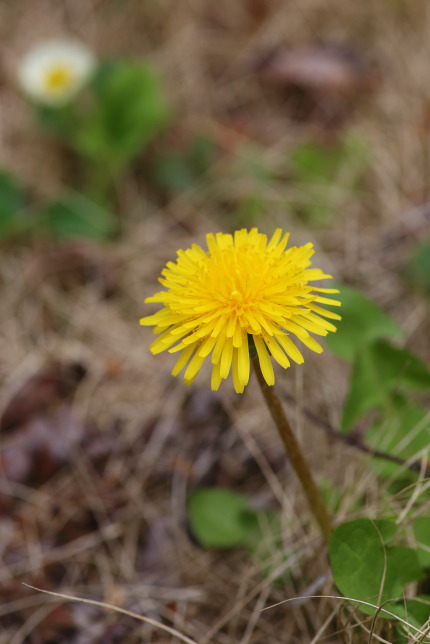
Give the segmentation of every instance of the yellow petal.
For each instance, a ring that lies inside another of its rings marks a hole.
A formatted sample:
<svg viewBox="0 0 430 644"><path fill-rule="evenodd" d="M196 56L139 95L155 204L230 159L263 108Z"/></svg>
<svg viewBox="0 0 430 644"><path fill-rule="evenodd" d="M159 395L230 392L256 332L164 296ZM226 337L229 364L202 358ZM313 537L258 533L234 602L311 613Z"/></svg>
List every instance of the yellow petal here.
<svg viewBox="0 0 430 644"><path fill-rule="evenodd" d="M261 336L255 335L253 337L259 360L260 366L263 376L265 380L268 385L274 385L274 375L273 366L270 359L266 346Z"/></svg>

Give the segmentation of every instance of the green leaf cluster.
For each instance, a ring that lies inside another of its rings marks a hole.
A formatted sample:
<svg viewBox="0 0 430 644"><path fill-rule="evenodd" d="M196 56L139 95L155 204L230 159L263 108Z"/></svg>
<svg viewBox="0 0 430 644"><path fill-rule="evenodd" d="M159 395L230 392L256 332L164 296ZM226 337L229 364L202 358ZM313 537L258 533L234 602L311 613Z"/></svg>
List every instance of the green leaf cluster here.
<svg viewBox="0 0 430 644"><path fill-rule="evenodd" d="M420 453L430 444L430 421L424 408L411 398L411 394L430 392L430 370L415 354L390 342L402 337L404 331L372 301L354 288L341 286L339 298L342 302L342 321L339 325L337 333L327 337L327 345L336 355L352 363L348 390L344 405L341 423L341 431L348 432L365 416L372 412L375 419L367 434L367 440L371 446L405 459ZM397 464L375 459L374 466L382 476L391 476L398 468Z"/></svg>
<svg viewBox="0 0 430 644"><path fill-rule="evenodd" d="M0 172L0 241L24 236L30 234L47 235L62 239L79 237L101 241L111 238L117 228L116 218L110 210L99 205L84 195L74 191L70 191L51 202L39 204L31 201L27 192L14 178L5 172Z"/></svg>
<svg viewBox="0 0 430 644"><path fill-rule="evenodd" d="M375 615L379 606L397 615L405 608L403 594L405 585L424 578L424 571L416 550L407 546L394 543L398 527L393 521L383 520L358 519L340 525L334 531L330 540L329 553L332 572L336 585L346 598L366 603L357 603L358 608L366 614ZM377 615L383 618L393 619L394 618L381 610ZM430 541L430 534L427 532L427 541ZM419 626L428 618L426 617Z"/></svg>
<svg viewBox="0 0 430 644"><path fill-rule="evenodd" d="M76 152L83 164L82 172L86 184L84 191L99 203L106 203L112 195L115 180L128 164L145 151L148 145L166 127L169 117L169 111L159 77L151 67L140 60L124 59L114 59L100 64L89 85L73 102L61 107L38 107L39 123Z"/></svg>
<svg viewBox="0 0 430 644"><path fill-rule="evenodd" d="M71 143L78 152L98 163L107 164L112 171L116 171L140 152L167 125L168 111L158 78L152 69L140 61L128 60L116 60L101 65L92 83L92 93L85 104L80 105L72 131L67 133Z"/></svg>
<svg viewBox="0 0 430 644"><path fill-rule="evenodd" d="M110 211L100 206L83 195L78 193L70 193L42 208L39 214L40 220L40 228L52 235L61 238L70 238L81 237L96 240L105 240L110 238L116 229L117 223L115 218Z"/></svg>

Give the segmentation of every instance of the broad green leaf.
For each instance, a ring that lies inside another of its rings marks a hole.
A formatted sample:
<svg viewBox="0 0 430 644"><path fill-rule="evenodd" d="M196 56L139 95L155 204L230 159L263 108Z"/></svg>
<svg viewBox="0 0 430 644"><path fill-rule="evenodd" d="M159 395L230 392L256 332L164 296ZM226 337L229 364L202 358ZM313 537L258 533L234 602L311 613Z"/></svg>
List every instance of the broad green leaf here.
<svg viewBox="0 0 430 644"><path fill-rule="evenodd" d="M384 543L387 544L392 540L396 533L398 528L397 524L393 521L385 519L375 519L371 521L377 529Z"/></svg>
<svg viewBox="0 0 430 644"><path fill-rule="evenodd" d="M192 532L201 544L208 547L225 548L230 548L254 541L255 532L258 528L258 520L256 514L249 509L249 499L243 495L224 488L201 488L191 494L188 504L188 518Z"/></svg>
<svg viewBox="0 0 430 644"><path fill-rule="evenodd" d="M421 517L414 520L412 525L417 543L417 550L420 563L426 568L430 568L430 517Z"/></svg>
<svg viewBox="0 0 430 644"><path fill-rule="evenodd" d="M426 242L415 249L409 261L408 272L413 282L414 282L419 286L427 290L430 290L430 242Z"/></svg>
<svg viewBox="0 0 430 644"><path fill-rule="evenodd" d="M382 338L397 338L403 336L403 331L392 318L381 310L374 302L352 287L336 284L334 288L339 288L340 292L335 297L342 302L341 310L342 322L338 324L337 332L329 334L326 338L327 345L333 353L347 361L351 361L370 343L374 340Z"/></svg>
<svg viewBox="0 0 430 644"><path fill-rule="evenodd" d="M404 349L396 347L382 341L376 341L361 352L355 363L351 374L349 389L343 412L343 416L341 424L343 431L347 431L361 418L371 410L379 411L390 408L393 396L396 392L409 391L423 391L430 390L430 371L418 357Z"/></svg>
<svg viewBox="0 0 430 644"><path fill-rule="evenodd" d="M106 164L111 171L115 171L139 152L157 135L166 124L168 111L158 78L153 70L139 61L125 60L118 60L102 65L94 80L93 87L94 93L93 102L82 107L80 127L76 129L73 143L79 151L97 162Z"/></svg>
<svg viewBox="0 0 430 644"><path fill-rule="evenodd" d="M387 566L384 587L384 594L394 597L402 596L405 585L412 582L417 581L424 576L423 570L420 564L416 549L404 546L396 546L386 548Z"/></svg>
<svg viewBox="0 0 430 644"><path fill-rule="evenodd" d="M25 193L23 189L14 178L5 172L0 172L0 237L6 237L21 230L26 223L28 224L28 218L24 210L26 198Z"/></svg>
<svg viewBox="0 0 430 644"><path fill-rule="evenodd" d="M404 585L422 577L422 572L416 553L413 549L402 546L387 547L376 523L368 519L358 519L341 525L335 529L330 540L329 553L332 571L336 585L345 597L366 601L378 606L385 601L398 596L402 594ZM368 614L374 614L375 610L358 603L359 610ZM386 521L384 529L392 533L396 526L389 529Z"/></svg>
<svg viewBox="0 0 430 644"><path fill-rule="evenodd" d="M381 585L385 567L384 545L376 526L369 519L357 519L357 520L342 524L335 529L330 539L329 552L331 567L335 583L344 596L370 602L376 605L380 602Z"/></svg>
<svg viewBox="0 0 430 644"><path fill-rule="evenodd" d="M70 237L81 237L99 240L103 240L109 238L115 230L116 224L114 216L111 213L85 197L77 193L73 193L65 196L61 199L48 205L41 214L42 219L46 227L52 234L67 238Z"/></svg>
<svg viewBox="0 0 430 644"><path fill-rule="evenodd" d="M401 396L394 396L391 401L389 407L386 407L383 416L368 429L366 436L366 442L372 447L406 460L413 457L420 458L422 451L430 446L430 414L424 408ZM389 477L398 471L399 465L380 459L372 459L372 467L380 476Z"/></svg>

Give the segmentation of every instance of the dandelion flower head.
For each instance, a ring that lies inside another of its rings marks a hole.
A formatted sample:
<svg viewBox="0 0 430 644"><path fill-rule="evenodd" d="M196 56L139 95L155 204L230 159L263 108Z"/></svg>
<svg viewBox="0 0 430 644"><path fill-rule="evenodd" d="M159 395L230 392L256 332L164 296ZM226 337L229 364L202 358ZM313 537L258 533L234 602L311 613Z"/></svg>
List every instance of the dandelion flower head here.
<svg viewBox="0 0 430 644"><path fill-rule="evenodd" d="M184 381L189 385L197 375L205 360L210 358L212 365L211 387L214 391L231 372L235 391L242 394L250 376L250 339L252 339L263 375L268 385L273 385L275 379L271 357L284 368L288 368L291 360L300 364L304 359L293 338L319 354L323 349L310 333L323 336L337 328L325 318L340 320L340 315L323 308L323 304L340 305L338 301L324 296L338 290L312 286L310 282L331 278L318 268L311 268L311 258L314 252L311 242L302 246L286 248L289 234L277 229L270 240L255 228L238 230L233 235L220 233L206 235L208 251L195 244L190 249L178 251L176 262L168 262L159 281L166 288L144 301L163 305L159 311L140 320L143 326L154 326L154 333L159 334L150 347L152 353L157 354L165 350L180 354L172 372L174 377L185 368Z"/></svg>
<svg viewBox="0 0 430 644"><path fill-rule="evenodd" d="M96 64L96 60L92 52L80 42L72 40L60 40L56 39L39 43L26 54L21 62L18 75L22 90L32 99L42 104L53 106L60 106L70 101L83 87L94 70Z"/></svg>

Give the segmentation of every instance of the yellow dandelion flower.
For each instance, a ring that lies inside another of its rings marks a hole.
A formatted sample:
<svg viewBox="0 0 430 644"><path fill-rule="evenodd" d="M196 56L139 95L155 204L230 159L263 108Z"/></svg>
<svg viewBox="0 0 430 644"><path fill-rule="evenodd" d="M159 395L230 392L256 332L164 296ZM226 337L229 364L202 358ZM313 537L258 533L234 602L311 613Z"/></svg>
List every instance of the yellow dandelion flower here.
<svg viewBox="0 0 430 644"><path fill-rule="evenodd" d="M337 290L310 286L309 282L330 278L319 269L310 267L314 251L311 243L286 249L289 234L277 228L270 241L255 228L248 231L242 228L233 234L207 234L208 252L194 243L190 249L178 251L176 262L168 262L159 281L166 289L148 298L144 302L162 304L163 308L154 314L140 319L140 325L154 326L154 334L160 334L150 347L153 355L166 350L172 353L181 352L172 372L175 377L185 368L184 381L189 385L196 377L206 358L211 357L212 369L211 388L217 390L222 380L227 378L231 371L235 392L242 393L249 380L250 372L249 337L253 340L263 375L268 385L273 385L275 379L271 357L283 367L288 369L291 360L301 364L304 358L290 336L296 336L305 346L318 353L323 349L309 332L322 336L337 328L325 318L340 320L340 316L321 307L325 304L336 305L341 303L320 294L337 293Z"/></svg>

